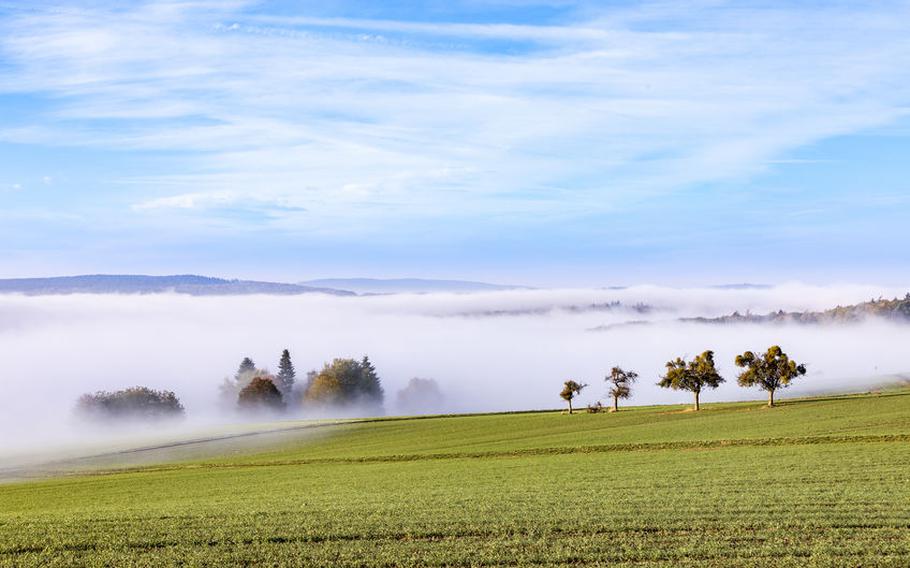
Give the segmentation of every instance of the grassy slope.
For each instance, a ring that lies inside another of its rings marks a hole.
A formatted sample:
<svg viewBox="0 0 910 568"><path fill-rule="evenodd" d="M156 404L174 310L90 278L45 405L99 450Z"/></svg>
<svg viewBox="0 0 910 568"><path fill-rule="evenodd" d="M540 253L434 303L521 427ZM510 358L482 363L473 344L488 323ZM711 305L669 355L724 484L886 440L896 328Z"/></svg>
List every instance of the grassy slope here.
<svg viewBox="0 0 910 568"><path fill-rule="evenodd" d="M331 436L285 443L266 452L117 473L0 486L0 564L134 564L319 563L333 565L541 565L570 563L652 565L765 566L905 565L910 554L910 391L878 396L838 397L792 402L774 410L751 404L709 405L698 414L667 407L629 409L616 415L565 415L545 413L383 421L331 426Z"/></svg>

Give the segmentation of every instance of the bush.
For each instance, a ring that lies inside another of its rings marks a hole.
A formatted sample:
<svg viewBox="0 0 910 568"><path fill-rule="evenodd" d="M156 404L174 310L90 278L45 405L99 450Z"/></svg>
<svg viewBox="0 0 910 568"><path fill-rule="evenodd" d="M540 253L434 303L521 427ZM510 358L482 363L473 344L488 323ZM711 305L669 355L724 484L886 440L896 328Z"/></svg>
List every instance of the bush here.
<svg viewBox="0 0 910 568"><path fill-rule="evenodd" d="M85 394L81 396L76 405L76 413L84 418L103 419L136 419L155 420L182 417L186 411L173 391L158 391L145 387L137 386L115 392L99 391L93 394Z"/></svg>
<svg viewBox="0 0 910 568"><path fill-rule="evenodd" d="M597 401L597 402L593 404L589 404L587 407L587 412L590 413L601 413L603 409L603 405L602 405L601 401Z"/></svg>

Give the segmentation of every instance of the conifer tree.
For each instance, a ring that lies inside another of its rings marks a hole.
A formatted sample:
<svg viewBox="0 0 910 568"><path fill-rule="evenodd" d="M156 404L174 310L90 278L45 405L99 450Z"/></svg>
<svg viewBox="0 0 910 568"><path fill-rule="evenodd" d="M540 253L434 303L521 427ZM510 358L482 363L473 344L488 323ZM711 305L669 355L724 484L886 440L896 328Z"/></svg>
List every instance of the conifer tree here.
<svg viewBox="0 0 910 568"><path fill-rule="evenodd" d="M276 377L276 385L286 399L293 389L296 378L295 370L288 349L284 349L281 356L279 364L279 370Z"/></svg>
<svg viewBox="0 0 910 568"><path fill-rule="evenodd" d="M257 370L254 362L250 357L245 357L241 362L235 375L235 380L242 381L244 377L254 374Z"/></svg>
<svg viewBox="0 0 910 568"><path fill-rule="evenodd" d="M363 396L371 402L382 404L384 397L384 390L375 367L366 355L362 359L360 364L361 376L361 384L360 388Z"/></svg>

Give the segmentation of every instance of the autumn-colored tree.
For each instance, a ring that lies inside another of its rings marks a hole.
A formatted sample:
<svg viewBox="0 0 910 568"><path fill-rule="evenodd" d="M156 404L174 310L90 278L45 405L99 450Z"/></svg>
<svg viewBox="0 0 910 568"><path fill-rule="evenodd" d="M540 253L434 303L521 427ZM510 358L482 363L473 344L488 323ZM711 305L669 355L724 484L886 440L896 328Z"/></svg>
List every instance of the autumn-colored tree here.
<svg viewBox="0 0 910 568"><path fill-rule="evenodd" d="M308 386L304 394L304 402L308 404L325 405L333 406L339 404L343 399L343 391L341 383L337 376L331 373L322 372L317 374L315 372L311 377Z"/></svg>
<svg viewBox="0 0 910 568"><path fill-rule="evenodd" d="M341 406L359 406L373 412L381 412L384 394L380 379L375 368L368 358L364 357L361 361L339 358L327 363L319 373L311 376L304 395L304 401L309 404Z"/></svg>
<svg viewBox="0 0 910 568"><path fill-rule="evenodd" d="M751 351L747 351L741 355L736 356L735 365L746 369L738 376L738 385L745 387L751 387L756 386L768 392L768 407L774 407L774 395L776 390L788 387L795 378L806 374L806 367L790 359L779 346L773 345L762 355L757 355Z"/></svg>
<svg viewBox="0 0 910 568"><path fill-rule="evenodd" d="M716 388L725 381L716 370L713 351L709 350L697 356L692 361L686 362L681 357L666 363L667 372L657 384L661 387L677 390L686 390L694 393L694 410L700 410L700 392L706 388Z"/></svg>
<svg viewBox="0 0 910 568"><path fill-rule="evenodd" d="M280 392L271 378L266 376L259 376L252 379L250 383L239 392L237 403L239 409L246 410L281 410L286 407Z"/></svg>
<svg viewBox="0 0 910 568"><path fill-rule="evenodd" d="M569 380L564 383L564 387L559 396L568 402L569 414L573 413L572 401L587 385L585 384L581 384L573 380Z"/></svg>
<svg viewBox="0 0 910 568"><path fill-rule="evenodd" d="M604 377L609 386L608 394L612 397L613 401L612 412L618 412L618 399L629 399L631 395L631 385L638 379L638 374L633 371L626 371L617 366L612 368L610 374Z"/></svg>

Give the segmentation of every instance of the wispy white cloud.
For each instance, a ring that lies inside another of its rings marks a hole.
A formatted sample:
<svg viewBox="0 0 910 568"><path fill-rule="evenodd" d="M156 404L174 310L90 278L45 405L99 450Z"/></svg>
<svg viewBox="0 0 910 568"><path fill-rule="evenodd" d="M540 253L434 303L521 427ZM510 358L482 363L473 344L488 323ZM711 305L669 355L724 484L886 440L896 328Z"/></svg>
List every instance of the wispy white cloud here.
<svg viewBox="0 0 910 568"><path fill-rule="evenodd" d="M608 210L700 183L739 179L760 173L804 144L889 123L908 113L910 40L905 32L910 10L905 2L857 7L737 8L715 3L659 4L586 13L586 19L561 26L445 23L263 15L246 10L246 3L153 2L127 7L13 11L0 26L5 70L0 71L0 92L40 94L50 99L50 109L25 124L0 127L0 139L30 143L183 152L183 170L131 179L135 212L172 208L198 211L266 204L312 212L308 230L352 214L365 222L348 224L350 230L364 230L372 219L462 215L573 215ZM291 229L294 216L275 215L271 221Z"/></svg>

